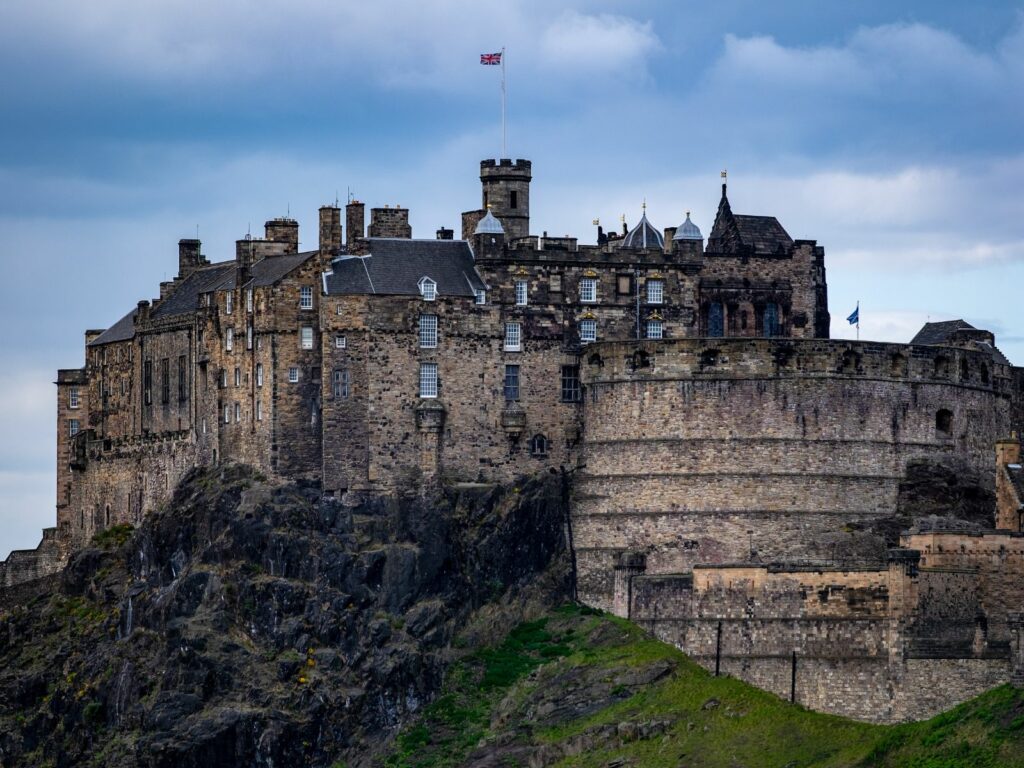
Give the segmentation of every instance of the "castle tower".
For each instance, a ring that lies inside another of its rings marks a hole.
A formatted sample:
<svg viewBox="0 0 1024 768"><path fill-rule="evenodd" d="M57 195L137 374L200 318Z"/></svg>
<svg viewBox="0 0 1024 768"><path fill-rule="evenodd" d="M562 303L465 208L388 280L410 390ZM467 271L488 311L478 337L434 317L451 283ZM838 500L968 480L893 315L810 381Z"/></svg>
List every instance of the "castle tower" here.
<svg viewBox="0 0 1024 768"><path fill-rule="evenodd" d="M501 159L497 161L489 159L481 161L482 210L490 210L501 223L508 241L529 236L529 194L532 175L532 163L528 160Z"/></svg>

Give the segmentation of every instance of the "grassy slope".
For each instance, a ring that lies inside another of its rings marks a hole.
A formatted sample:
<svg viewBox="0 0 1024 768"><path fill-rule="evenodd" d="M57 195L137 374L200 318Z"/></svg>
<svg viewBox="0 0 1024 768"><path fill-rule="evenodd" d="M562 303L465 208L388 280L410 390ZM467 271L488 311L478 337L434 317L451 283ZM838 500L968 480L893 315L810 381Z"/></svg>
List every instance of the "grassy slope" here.
<svg viewBox="0 0 1024 768"><path fill-rule="evenodd" d="M804 710L736 680L711 676L672 647L651 639L628 622L570 605L536 622L520 625L500 647L471 653L452 669L443 696L426 709L420 721L400 734L388 768L436 768L474 764L524 766L530 750L545 750L544 763L565 766L699 766L796 768L806 766L912 766L918 768L958 768L978 766L1024 766L1024 692L1005 685L930 721L899 726L874 726ZM546 716L563 695L587 701L598 703L581 717ZM630 686L638 672L659 666L672 670L654 683Z"/></svg>

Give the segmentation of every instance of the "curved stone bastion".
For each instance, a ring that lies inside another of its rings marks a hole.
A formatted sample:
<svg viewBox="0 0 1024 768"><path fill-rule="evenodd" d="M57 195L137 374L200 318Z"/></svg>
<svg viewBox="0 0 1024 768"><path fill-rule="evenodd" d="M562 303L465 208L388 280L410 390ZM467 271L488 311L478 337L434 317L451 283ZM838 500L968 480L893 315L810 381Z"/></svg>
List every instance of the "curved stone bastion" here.
<svg viewBox="0 0 1024 768"><path fill-rule="evenodd" d="M573 530L581 600L610 610L613 568L619 552L644 552L648 574L688 572L695 564L751 561L831 561L838 557L885 557L881 539L851 534L895 513L899 486L909 460L919 458L963 462L992 483L994 442L1010 432L1010 371L985 352L958 348L828 340L694 338L674 340L595 343L584 348L580 373L585 386L582 459L575 487Z"/></svg>

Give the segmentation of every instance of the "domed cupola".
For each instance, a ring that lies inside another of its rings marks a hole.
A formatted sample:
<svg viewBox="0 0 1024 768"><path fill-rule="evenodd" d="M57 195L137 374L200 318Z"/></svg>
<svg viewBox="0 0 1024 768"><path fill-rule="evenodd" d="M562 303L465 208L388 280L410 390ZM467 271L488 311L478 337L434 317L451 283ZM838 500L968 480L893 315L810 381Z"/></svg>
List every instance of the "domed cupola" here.
<svg viewBox="0 0 1024 768"><path fill-rule="evenodd" d="M656 250L664 250L664 237L649 221L646 216L646 203L640 222L631 230L625 236L620 243L620 247L625 248Z"/></svg>
<svg viewBox="0 0 1024 768"><path fill-rule="evenodd" d="M486 234L495 235L504 235L504 230L501 223L491 212L489 206L486 215L479 220L474 231L474 235Z"/></svg>
<svg viewBox="0 0 1024 768"><path fill-rule="evenodd" d="M673 241L703 241L703 237L701 231L690 219L690 212L687 211L685 220L676 230Z"/></svg>

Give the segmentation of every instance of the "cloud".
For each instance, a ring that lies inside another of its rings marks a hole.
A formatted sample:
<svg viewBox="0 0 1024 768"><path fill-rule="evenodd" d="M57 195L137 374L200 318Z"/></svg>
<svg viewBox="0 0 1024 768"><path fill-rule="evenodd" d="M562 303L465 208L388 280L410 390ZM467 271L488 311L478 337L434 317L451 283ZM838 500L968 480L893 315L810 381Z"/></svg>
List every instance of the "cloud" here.
<svg viewBox="0 0 1024 768"><path fill-rule="evenodd" d="M650 21L642 23L630 18L608 14L586 15L573 11L567 11L551 23L542 33L539 50L544 62L554 69L566 70L576 73L601 71L616 72L642 67L647 56L660 49L661 45Z"/></svg>

